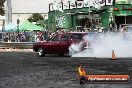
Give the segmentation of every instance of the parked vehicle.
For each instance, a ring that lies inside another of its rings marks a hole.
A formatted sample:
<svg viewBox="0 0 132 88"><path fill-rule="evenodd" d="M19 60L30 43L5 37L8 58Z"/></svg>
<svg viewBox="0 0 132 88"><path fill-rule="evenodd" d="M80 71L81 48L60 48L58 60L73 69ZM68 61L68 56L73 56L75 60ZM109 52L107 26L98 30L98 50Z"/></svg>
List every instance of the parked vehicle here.
<svg viewBox="0 0 132 88"><path fill-rule="evenodd" d="M33 48L34 51L39 53L38 54L41 58L41 56L45 56L45 54L58 54L59 56L63 56L64 54L69 53L69 46L73 43L78 43L82 40L83 36L87 34L86 32L67 32L69 33L58 34L50 39L49 41L43 42L38 42L34 43Z"/></svg>

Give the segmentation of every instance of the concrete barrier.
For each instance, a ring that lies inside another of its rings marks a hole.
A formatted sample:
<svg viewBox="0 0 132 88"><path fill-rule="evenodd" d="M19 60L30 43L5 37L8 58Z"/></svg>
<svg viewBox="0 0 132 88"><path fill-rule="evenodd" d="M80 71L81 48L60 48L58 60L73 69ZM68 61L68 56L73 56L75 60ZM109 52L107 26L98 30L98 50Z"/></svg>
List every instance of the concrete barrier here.
<svg viewBox="0 0 132 88"><path fill-rule="evenodd" d="M11 49L9 48L16 49L32 49L34 42L1 42L0 45L0 49Z"/></svg>
<svg viewBox="0 0 132 88"><path fill-rule="evenodd" d="M0 52L33 52L33 49L19 49L7 48L9 49L5 48L7 49L0 49Z"/></svg>
<svg viewBox="0 0 132 88"><path fill-rule="evenodd" d="M33 48L32 50L34 42L1 42L0 45L0 52L33 52Z"/></svg>

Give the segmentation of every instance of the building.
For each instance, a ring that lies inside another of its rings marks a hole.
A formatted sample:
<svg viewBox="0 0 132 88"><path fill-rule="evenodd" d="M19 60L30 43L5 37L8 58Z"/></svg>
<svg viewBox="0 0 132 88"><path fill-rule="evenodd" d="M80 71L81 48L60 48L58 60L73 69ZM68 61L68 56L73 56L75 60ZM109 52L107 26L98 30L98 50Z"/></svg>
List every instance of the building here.
<svg viewBox="0 0 132 88"><path fill-rule="evenodd" d="M115 27L119 28L119 25L122 24L132 24L132 20L131 22L132 16L132 7L131 0L78 0L74 1L70 1L66 3L62 2L58 3L59 4L54 3L50 3L49 6L48 21L49 19L49 29L53 30L57 30L59 28L65 28L71 30L76 30L81 29L81 30L85 28L90 28L94 29L98 27L109 27L109 24L112 23L116 26Z"/></svg>
<svg viewBox="0 0 132 88"><path fill-rule="evenodd" d="M125 0L123 1L117 0L117 2L115 2L114 9L114 17L116 25L119 27L120 24L132 24L132 1L130 0Z"/></svg>

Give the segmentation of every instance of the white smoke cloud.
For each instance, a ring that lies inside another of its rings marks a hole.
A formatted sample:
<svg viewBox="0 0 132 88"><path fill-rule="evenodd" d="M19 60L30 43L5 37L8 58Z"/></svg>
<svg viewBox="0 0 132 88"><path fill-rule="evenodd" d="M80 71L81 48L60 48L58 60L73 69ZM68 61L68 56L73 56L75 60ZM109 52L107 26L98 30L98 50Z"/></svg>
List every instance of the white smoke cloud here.
<svg viewBox="0 0 132 88"><path fill-rule="evenodd" d="M89 48L83 50L82 51L80 47L82 47L82 42L78 44L73 44L69 47L70 55L73 57L89 57L104 58L111 58L112 54L112 50L114 50L116 55L116 57L120 57L125 58L132 57L132 51L131 53L132 47L132 34L130 33L118 34L120 33L110 33L108 34L97 34L97 36L91 35L90 37L89 35L85 36L84 40L82 41L85 41L90 42L89 47Z"/></svg>

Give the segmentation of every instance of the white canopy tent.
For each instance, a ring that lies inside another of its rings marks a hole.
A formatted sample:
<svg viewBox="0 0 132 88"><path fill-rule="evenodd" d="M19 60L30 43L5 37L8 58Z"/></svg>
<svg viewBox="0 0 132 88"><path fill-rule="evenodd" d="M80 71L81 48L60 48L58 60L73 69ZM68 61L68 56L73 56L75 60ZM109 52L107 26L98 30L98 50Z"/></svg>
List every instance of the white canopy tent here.
<svg viewBox="0 0 132 88"><path fill-rule="evenodd" d="M15 23L10 23L6 25L5 24L4 32L12 32L16 30L17 28L17 24ZM0 26L0 32L2 32L2 26Z"/></svg>
<svg viewBox="0 0 132 88"><path fill-rule="evenodd" d="M0 20L5 20L8 19L4 16L0 16Z"/></svg>

